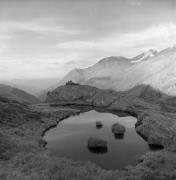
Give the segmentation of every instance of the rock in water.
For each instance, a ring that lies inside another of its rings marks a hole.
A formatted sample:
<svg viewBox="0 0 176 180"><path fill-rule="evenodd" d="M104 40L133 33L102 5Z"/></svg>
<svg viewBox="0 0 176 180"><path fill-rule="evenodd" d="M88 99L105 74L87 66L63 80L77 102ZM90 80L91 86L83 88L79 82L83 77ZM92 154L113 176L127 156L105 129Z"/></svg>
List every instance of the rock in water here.
<svg viewBox="0 0 176 180"><path fill-rule="evenodd" d="M122 125L118 123L116 123L112 125L112 132L116 135L123 135L125 132L125 127Z"/></svg>
<svg viewBox="0 0 176 180"><path fill-rule="evenodd" d="M104 140L97 137L89 137L88 142L88 147L91 149L105 149L103 148L107 149L107 141Z"/></svg>
<svg viewBox="0 0 176 180"><path fill-rule="evenodd" d="M101 128L103 125L101 121L97 121L96 123L96 127L99 128Z"/></svg>

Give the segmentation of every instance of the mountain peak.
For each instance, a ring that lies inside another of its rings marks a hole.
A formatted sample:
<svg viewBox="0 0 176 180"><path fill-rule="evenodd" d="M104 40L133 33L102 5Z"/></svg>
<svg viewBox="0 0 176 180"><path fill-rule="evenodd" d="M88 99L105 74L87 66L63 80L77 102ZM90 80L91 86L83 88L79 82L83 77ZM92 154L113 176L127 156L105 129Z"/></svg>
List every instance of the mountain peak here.
<svg viewBox="0 0 176 180"><path fill-rule="evenodd" d="M97 62L99 63L96 64L103 64L110 63L119 62L124 61L122 62L127 61L129 62L129 59L121 56L112 56L104 58Z"/></svg>
<svg viewBox="0 0 176 180"><path fill-rule="evenodd" d="M158 51L154 49L150 48L152 49L150 49L146 52L149 52L153 54L154 55L158 53Z"/></svg>
<svg viewBox="0 0 176 180"><path fill-rule="evenodd" d="M144 61L154 56L158 53L158 51L153 49L149 49L148 51L142 53L137 56L136 56L133 58L132 58L131 62L134 63L138 63L142 61Z"/></svg>

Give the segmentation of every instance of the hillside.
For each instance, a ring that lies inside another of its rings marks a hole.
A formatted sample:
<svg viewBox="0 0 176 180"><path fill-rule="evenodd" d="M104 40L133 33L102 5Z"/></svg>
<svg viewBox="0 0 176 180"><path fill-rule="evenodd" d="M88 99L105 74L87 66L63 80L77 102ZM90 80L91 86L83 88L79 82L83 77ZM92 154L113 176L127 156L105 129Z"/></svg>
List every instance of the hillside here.
<svg viewBox="0 0 176 180"><path fill-rule="evenodd" d="M10 101L0 96L0 139L1 143L0 150L0 179L26 180L42 179L49 180L67 179L108 180L117 179L130 180L146 180L150 179L155 180L172 180L176 178L175 166L176 162L176 157L175 153L176 147L175 133L176 135L175 116L175 98L166 96L167 102L174 111L170 112L171 109L164 111L162 103L164 99L165 95L152 89L148 86L140 86L133 89L128 92L121 93L109 90L101 90L94 87L86 86L72 85L68 85L60 87L48 94L47 102L62 103L70 104L84 105L93 104L92 108L99 107L108 110L112 109L114 113L117 110L123 109L132 113L134 112L138 120L136 124L136 131L146 137L149 144L155 144L164 146L164 150L149 152L143 155L139 160L137 166L129 166L113 171L107 171L90 162L76 162L66 158L53 156L45 147L46 143L42 137L48 128L56 126L61 121L69 116L78 114L85 111L68 108L62 108L55 106L50 106L46 104L30 106L30 108L26 105ZM154 96L157 101L154 101Z"/></svg>
<svg viewBox="0 0 176 180"><path fill-rule="evenodd" d="M2 84L0 84L0 96L1 96L8 99L13 100L15 100L19 102L30 103L39 103L40 101L34 96L28 93L27 93L24 91L17 88L14 88L10 86Z"/></svg>
<svg viewBox="0 0 176 180"><path fill-rule="evenodd" d="M176 148L176 143L172 142L169 134L172 134L172 137L175 137L175 129L176 125L175 118L175 98L174 98L154 89L150 86L141 85L127 91L123 92L118 92L111 90L102 90L92 86L67 83L65 86L61 86L57 88L53 91L48 93L47 97L46 102L50 103L54 103L54 105L78 105L81 107L84 105L91 107L93 109L99 108L103 108L107 110L118 111L124 111L137 117L137 122L135 127L137 132L145 138L150 145L157 145L164 147L168 149Z"/></svg>
<svg viewBox="0 0 176 180"><path fill-rule="evenodd" d="M172 47L174 48L169 48L162 51L155 56L150 58L146 61L139 63L128 71L128 73L124 75L122 79L119 81L114 80L112 84L111 88L118 90L126 90L131 88L137 85L142 84L150 85L155 88L158 89L167 94L174 95L176 94L175 91L176 86L175 88L176 72L176 47Z"/></svg>
<svg viewBox="0 0 176 180"><path fill-rule="evenodd" d="M75 69L71 71L60 81L59 85L63 85L64 84L69 80L83 84L87 84L100 87L105 84L111 83L112 79L112 78L116 77L120 78L125 70L129 69L131 67L136 64L130 63L129 59L122 57L115 57L111 56L113 57L108 57L101 60L99 62L92 66L84 69Z"/></svg>
<svg viewBox="0 0 176 180"><path fill-rule="evenodd" d="M34 79L13 79L4 81L0 81L0 84L4 84L10 86L20 89L26 92L35 96L39 96L37 95L41 93L39 92L46 90L46 89L52 87L54 83L55 84L59 82L59 79L53 78L36 79L38 78Z"/></svg>
<svg viewBox="0 0 176 180"><path fill-rule="evenodd" d="M168 48L160 52L154 50L150 50L135 57L130 59L122 57L112 57L104 58L94 65L90 67L83 69L74 69L63 78L58 85L63 85L69 80L80 83L81 84L85 84L97 87L103 89L111 89L119 91L122 91L130 89L137 85L143 84L150 85L155 88L160 90L165 93L172 95L176 95L176 83L175 85L176 77L176 47L171 47L173 48Z"/></svg>
<svg viewBox="0 0 176 180"><path fill-rule="evenodd" d="M138 64L149 59L157 54L157 51L151 49L151 50L148 51L140 54L130 59L129 58L112 56L102 59L94 65L90 67L83 69L75 69L71 71L62 79L58 85L62 85L66 83L66 82L70 80L83 84L91 85L100 88L105 89L103 88L109 89L109 88L113 89L113 85L114 81L120 81L124 76L125 75Z"/></svg>

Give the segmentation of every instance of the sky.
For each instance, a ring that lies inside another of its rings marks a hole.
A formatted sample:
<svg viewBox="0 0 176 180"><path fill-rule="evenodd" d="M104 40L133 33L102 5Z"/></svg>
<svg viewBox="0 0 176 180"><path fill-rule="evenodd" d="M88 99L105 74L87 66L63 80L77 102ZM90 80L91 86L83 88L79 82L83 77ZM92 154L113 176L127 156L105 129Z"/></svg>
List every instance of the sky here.
<svg viewBox="0 0 176 180"><path fill-rule="evenodd" d="M160 50L176 44L176 0L0 0L0 80L19 79L52 78L61 78L72 69L77 68L84 68L94 64L103 57L112 56L121 56L132 57L151 48Z"/></svg>

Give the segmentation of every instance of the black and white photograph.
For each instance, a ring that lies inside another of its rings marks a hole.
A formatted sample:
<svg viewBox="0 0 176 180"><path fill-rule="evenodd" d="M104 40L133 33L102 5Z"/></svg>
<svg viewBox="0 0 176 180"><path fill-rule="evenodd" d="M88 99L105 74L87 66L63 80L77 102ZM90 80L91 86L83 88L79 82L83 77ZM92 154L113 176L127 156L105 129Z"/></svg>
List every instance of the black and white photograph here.
<svg viewBox="0 0 176 180"><path fill-rule="evenodd" d="M0 180L176 180L176 0L0 0Z"/></svg>

